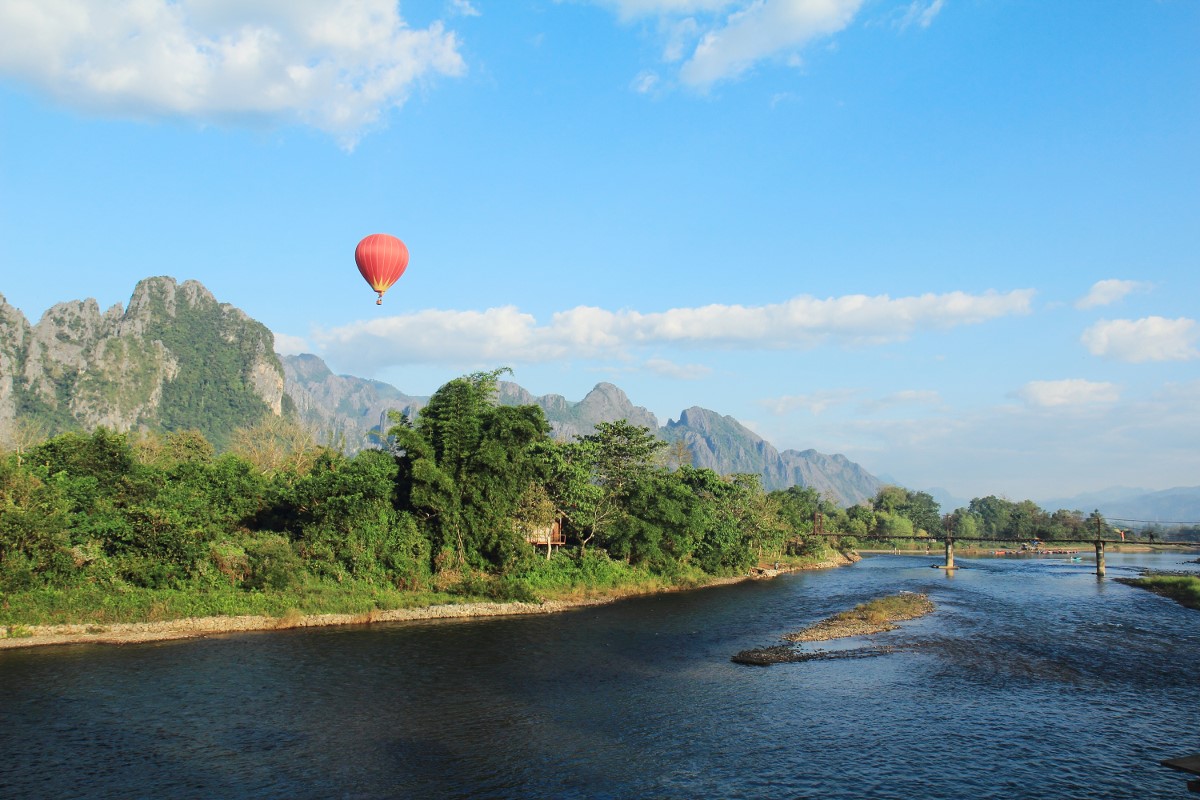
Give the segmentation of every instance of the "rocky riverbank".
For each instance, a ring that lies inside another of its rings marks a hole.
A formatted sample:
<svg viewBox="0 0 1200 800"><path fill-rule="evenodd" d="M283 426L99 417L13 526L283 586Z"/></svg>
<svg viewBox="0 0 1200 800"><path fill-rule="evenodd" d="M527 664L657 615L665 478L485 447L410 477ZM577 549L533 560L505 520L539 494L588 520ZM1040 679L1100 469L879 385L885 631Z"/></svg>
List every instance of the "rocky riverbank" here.
<svg viewBox="0 0 1200 800"><path fill-rule="evenodd" d="M154 622L105 624L11 625L0 629L0 650L40 646L72 644L126 644L194 638L217 634L315 627L445 619L556 613L613 602L631 595L618 591L608 596L578 600L549 600L538 603L514 602L486 602L439 605L415 608L368 612L363 614L286 615L282 617L252 616L188 618ZM742 576L715 579L701 588L754 579L771 578L796 569L782 565L769 568L757 568ZM858 560L858 556L836 554L824 561L808 565L802 569L820 569L851 564Z"/></svg>

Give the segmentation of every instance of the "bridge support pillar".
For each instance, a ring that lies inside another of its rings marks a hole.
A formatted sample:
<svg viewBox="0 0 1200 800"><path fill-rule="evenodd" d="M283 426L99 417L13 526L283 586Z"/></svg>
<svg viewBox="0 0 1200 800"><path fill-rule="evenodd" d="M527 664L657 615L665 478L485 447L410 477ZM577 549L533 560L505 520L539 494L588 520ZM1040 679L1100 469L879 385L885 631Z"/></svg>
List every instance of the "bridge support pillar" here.
<svg viewBox="0 0 1200 800"><path fill-rule="evenodd" d="M951 570L955 568L954 549L954 543L953 538L948 536L945 541L945 562L944 569Z"/></svg>
<svg viewBox="0 0 1200 800"><path fill-rule="evenodd" d="M1096 557L1096 574L1099 576L1104 576L1106 571L1105 564L1105 543L1101 540L1097 539L1095 543Z"/></svg>

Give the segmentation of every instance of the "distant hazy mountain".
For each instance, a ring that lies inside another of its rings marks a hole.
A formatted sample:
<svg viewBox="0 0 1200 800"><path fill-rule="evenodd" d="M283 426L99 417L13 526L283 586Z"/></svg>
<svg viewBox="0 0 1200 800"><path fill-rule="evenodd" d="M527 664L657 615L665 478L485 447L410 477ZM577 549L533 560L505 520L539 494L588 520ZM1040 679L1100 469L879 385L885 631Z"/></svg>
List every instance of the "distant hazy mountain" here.
<svg viewBox="0 0 1200 800"><path fill-rule="evenodd" d="M623 420L648 428L669 441L683 440L691 452L694 466L710 468L721 474L742 473L761 474L764 487L770 490L796 485L809 486L833 495L841 504L850 505L874 496L883 482L841 455L828 456L814 450L781 452L733 418L695 406L681 413L679 420L660 427L655 414L632 403L622 389L610 383L600 383L580 401L570 401L558 393L536 396L513 382L500 382L497 401L507 405L538 405L543 409L556 437L564 441L592 433L597 422ZM353 450L366 445L371 430L377 430L389 407L414 415L429 398L409 396L382 382L333 375L316 355L283 357L288 391L303 419L320 435L330 431L341 433Z"/></svg>
<svg viewBox="0 0 1200 800"><path fill-rule="evenodd" d="M505 405L538 405L543 409L556 437L562 440L571 440L577 435L587 435L593 432L596 424L603 421L608 422L624 419L635 425L646 427L655 432L659 427L656 416L643 407L635 406L620 388L610 383L598 383L581 401L572 402L557 394L550 394L536 397L515 383L500 382L498 402Z"/></svg>
<svg viewBox="0 0 1200 800"><path fill-rule="evenodd" d="M966 507L971 500L958 497L941 487L935 487L925 490L938 504L943 514L951 512L959 508ZM886 479L888 483L895 483L895 481L890 479Z"/></svg>
<svg viewBox="0 0 1200 800"><path fill-rule="evenodd" d="M1099 510L1106 518L1151 523L1185 523L1193 525L1200 524L1200 486L1192 487L1178 487L1157 491L1125 487L1114 487L1098 492L1091 492L1068 498L1053 499L1039 503L1043 508L1052 509L1063 508L1088 512Z"/></svg>
<svg viewBox="0 0 1200 800"><path fill-rule="evenodd" d="M841 455L826 455L811 449L803 451L789 450L781 452L732 417L697 407L693 407L682 412L678 421L671 420L661 430L661 435L669 441L683 441L692 453L694 466L710 468L721 474L740 473L756 473L762 476L764 488L771 490L797 485L815 488L822 493L831 493L844 505L853 505L874 496L884 484L860 466Z"/></svg>
<svg viewBox="0 0 1200 800"><path fill-rule="evenodd" d="M389 428L387 413L391 409L413 416L427 403L428 398L410 396L384 382L333 374L322 359L310 354L282 357L287 392L293 401L299 419L325 444L335 444L352 453L367 447L371 443L370 434Z"/></svg>

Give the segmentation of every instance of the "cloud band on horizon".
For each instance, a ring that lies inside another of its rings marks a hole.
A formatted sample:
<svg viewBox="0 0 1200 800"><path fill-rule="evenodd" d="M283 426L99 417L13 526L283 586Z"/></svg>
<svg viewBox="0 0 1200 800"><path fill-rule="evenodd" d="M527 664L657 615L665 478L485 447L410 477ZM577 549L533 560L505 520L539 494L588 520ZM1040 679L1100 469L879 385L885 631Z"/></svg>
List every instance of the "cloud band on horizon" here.
<svg viewBox="0 0 1200 800"><path fill-rule="evenodd" d="M755 306L713 304L651 313L582 306L554 313L546 324L514 306L462 311L433 309L313 331L312 338L323 356L345 366L371 373L388 367L421 363L539 363L572 358L630 358L634 349L662 346L773 350L808 349L831 342L843 346L868 346L903 340L919 330L943 330L1031 312L1032 288L1003 292L927 294L896 298L858 294L822 299L802 295L780 303Z"/></svg>

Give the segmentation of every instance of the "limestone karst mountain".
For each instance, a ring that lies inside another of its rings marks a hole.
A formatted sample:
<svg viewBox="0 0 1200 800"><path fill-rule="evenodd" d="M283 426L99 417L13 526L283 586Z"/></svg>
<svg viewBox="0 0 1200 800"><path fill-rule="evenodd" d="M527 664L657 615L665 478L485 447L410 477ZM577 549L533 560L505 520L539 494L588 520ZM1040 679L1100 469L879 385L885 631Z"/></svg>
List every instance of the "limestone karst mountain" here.
<svg viewBox="0 0 1200 800"><path fill-rule="evenodd" d="M286 409L283 370L273 350L273 336L267 328L230 304L219 303L201 283L156 276L139 282L126 309L117 304L102 313L94 299L60 303L47 310L35 326L0 296L0 435L12 429L19 417L50 433L103 426L119 431L141 428L173 430L198 429L218 445L237 427L252 424L265 413L282 414Z"/></svg>
<svg viewBox="0 0 1200 800"><path fill-rule="evenodd" d="M238 427L256 423L265 413L293 416L311 430L319 441L353 452L373 444L372 435L388 428L387 412L392 409L415 416L429 398L409 395L386 383L333 373L317 355L276 356L271 331L237 308L218 301L201 283L157 276L139 282L126 309L117 304L103 313L94 299L56 304L34 325L0 296L0 443L11 437L23 422L47 434L104 426L117 431L198 429L220 448ZM766 489L808 485L849 505L872 496L883 483L846 458L811 451L780 451L731 417L693 406L662 427L653 412L634 404L620 387L600 382L579 402L555 394L535 396L513 382L500 382L498 401L507 404L536 404L544 410L556 437L565 440L590 433L598 422L624 419L652 430L664 439L686 443L695 464L724 474L743 472L761 474Z"/></svg>

